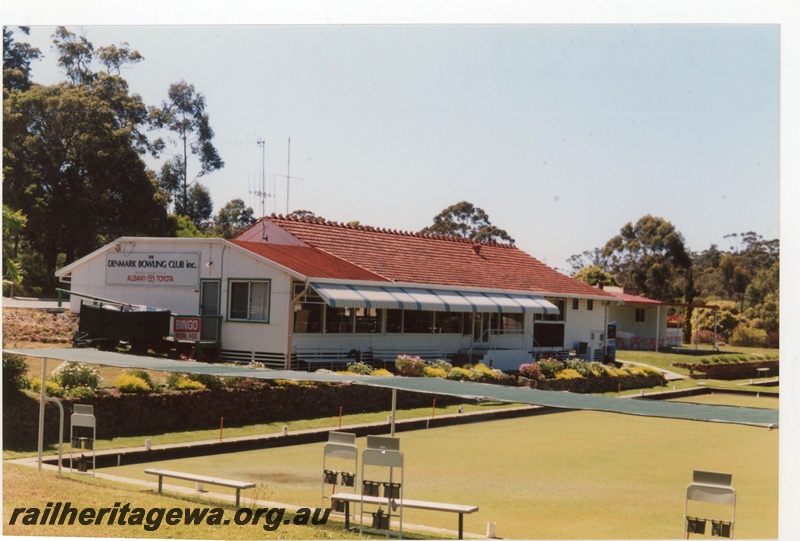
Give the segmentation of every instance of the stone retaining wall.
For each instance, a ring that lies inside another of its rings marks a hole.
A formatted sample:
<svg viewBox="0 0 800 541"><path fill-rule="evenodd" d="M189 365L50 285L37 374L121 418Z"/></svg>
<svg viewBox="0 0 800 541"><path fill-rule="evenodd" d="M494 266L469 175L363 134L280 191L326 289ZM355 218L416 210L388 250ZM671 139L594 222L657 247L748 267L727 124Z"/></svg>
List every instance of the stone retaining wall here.
<svg viewBox="0 0 800 541"><path fill-rule="evenodd" d="M97 438L109 438L144 434L149 435L174 431L219 428L221 417L226 427L276 422L338 415L342 405L343 415L391 410L392 390L360 385L329 385L265 386L253 389L247 388L138 394L104 394L92 400L61 399L65 412L64 438L69 438L69 419L75 403L93 405L97 423ZM3 417L4 448L14 445L35 446L38 436L39 403L37 399L26 396L4 406ZM413 392L397 391L397 409L430 407L434 397L438 406L465 402L459 398ZM58 407L48 402L45 408L45 441L56 442L58 438Z"/></svg>
<svg viewBox="0 0 800 541"><path fill-rule="evenodd" d="M731 380L763 377L765 375L758 371L759 368L768 368L767 377L774 377L779 376L779 360L764 361L713 363L677 363L674 365L689 369L694 372L691 377L706 377L710 379L725 380Z"/></svg>

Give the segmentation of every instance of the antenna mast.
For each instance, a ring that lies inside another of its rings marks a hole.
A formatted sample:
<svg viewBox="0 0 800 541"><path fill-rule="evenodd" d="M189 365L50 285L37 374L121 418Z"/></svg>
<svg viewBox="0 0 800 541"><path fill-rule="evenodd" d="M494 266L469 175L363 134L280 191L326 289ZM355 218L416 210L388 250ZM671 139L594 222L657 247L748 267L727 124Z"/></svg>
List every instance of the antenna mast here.
<svg viewBox="0 0 800 541"><path fill-rule="evenodd" d="M291 152L291 139L289 136L288 143L287 170L287 175L275 175L275 176L284 178L285 176L287 184L286 203L286 214L288 217L289 211L289 200L290 184L290 180L304 180L299 177L292 177L290 174Z"/></svg>
<svg viewBox="0 0 800 541"><path fill-rule="evenodd" d="M287 192L286 211L287 216L289 212L289 182L291 178L290 173L291 149L291 139L289 136L288 141L287 166Z"/></svg>
<svg viewBox="0 0 800 541"><path fill-rule="evenodd" d="M273 197L273 195L267 192L265 170L265 140L259 137L255 143L262 149L262 165L261 180L259 189L249 192L253 195L261 198L261 216L266 216L265 201L266 197Z"/></svg>

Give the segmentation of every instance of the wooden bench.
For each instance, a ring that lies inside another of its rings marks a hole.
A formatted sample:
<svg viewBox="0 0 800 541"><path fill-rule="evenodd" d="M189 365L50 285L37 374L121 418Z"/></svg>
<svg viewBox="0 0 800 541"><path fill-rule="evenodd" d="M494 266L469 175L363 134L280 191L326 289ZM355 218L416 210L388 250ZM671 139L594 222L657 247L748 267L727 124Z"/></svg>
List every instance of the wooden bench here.
<svg viewBox="0 0 800 541"><path fill-rule="evenodd" d="M341 348L318 346L301 346L294 348L294 356L299 370L301 362L306 364L307 371L310 371L312 366L330 366L331 369L338 365L345 365L356 360L351 354L352 353Z"/></svg>
<svg viewBox="0 0 800 541"><path fill-rule="evenodd" d="M432 361L447 358L446 354L437 346L401 346L397 347L372 347L372 360L383 362L384 366L391 363L392 365L400 355L417 356L426 361Z"/></svg>
<svg viewBox="0 0 800 541"><path fill-rule="evenodd" d="M391 500L392 504L402 505L405 508L410 508L433 511L456 513L459 515L458 526L458 539L463 539L463 515L478 512L479 506L473 506L425 501L405 499L399 500ZM331 495L331 500L336 501L341 501L345 503L345 528L349 530L350 503L358 503L362 502L366 503L386 506L388 507L390 503L390 499L382 497L370 496L343 492Z"/></svg>
<svg viewBox="0 0 800 541"><path fill-rule="evenodd" d="M162 482L164 477L179 479L201 483L222 486L236 489L236 506L240 506L240 490L255 487L256 483L224 479L202 475L193 474L169 470L155 469L146 469L144 473L158 476L158 493L162 493Z"/></svg>

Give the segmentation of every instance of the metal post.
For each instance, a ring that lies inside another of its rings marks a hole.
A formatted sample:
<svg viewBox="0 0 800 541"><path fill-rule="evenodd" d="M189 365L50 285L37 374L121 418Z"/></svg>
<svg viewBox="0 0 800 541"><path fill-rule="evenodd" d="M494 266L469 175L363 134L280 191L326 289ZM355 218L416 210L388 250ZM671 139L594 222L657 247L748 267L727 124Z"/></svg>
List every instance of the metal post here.
<svg viewBox="0 0 800 541"><path fill-rule="evenodd" d="M46 383L46 373L47 357L42 357L42 371L40 395L39 423L38 442L38 471L40 474L42 470L43 454L44 430L44 415Z"/></svg>
<svg viewBox="0 0 800 541"><path fill-rule="evenodd" d="M309 290L309 283L306 281L303 291L293 298L292 299L293 287L294 286L290 285L289 297L290 298L289 307L289 315L287 325L288 330L287 337L287 353L285 365L285 370L291 370L291 361L293 342L294 315L294 309L296 302L300 300Z"/></svg>
<svg viewBox="0 0 800 541"><path fill-rule="evenodd" d="M392 413L391 426L390 435L393 436L395 435L395 423L396 417L397 389L392 389Z"/></svg>
<svg viewBox="0 0 800 541"><path fill-rule="evenodd" d="M656 334L655 352L659 352L659 345L658 347L659 342L660 332L660 305L658 305L657 308L656 332Z"/></svg>
<svg viewBox="0 0 800 541"><path fill-rule="evenodd" d="M64 417L65 417L64 408L60 400L52 397L49 397L44 400L51 402L55 402L58 407L60 416L59 415L60 422L59 429L58 464L58 471L59 477L62 473L62 465L63 443L63 439Z"/></svg>

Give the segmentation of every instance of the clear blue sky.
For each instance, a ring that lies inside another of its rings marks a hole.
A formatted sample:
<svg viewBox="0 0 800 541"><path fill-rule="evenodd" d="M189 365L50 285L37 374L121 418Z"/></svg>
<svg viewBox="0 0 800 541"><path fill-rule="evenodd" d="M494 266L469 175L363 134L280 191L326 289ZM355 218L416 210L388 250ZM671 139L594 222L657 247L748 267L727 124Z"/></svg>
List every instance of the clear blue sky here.
<svg viewBox="0 0 800 541"><path fill-rule="evenodd" d="M184 79L206 96L208 113L224 168L202 179L218 209L233 198L241 198L260 215L262 201L251 193L259 188L263 153L255 141L264 138L267 189L275 196L266 201L266 213L286 211L287 155L291 137L291 177L289 210L306 209L328 219L415 231L427 226L441 209L465 199L486 210L493 224L508 231L521 248L554 267L567 270L567 257L601 246L625 224L649 213L670 220L683 234L690 250L701 251L714 244L727 248L726 234L752 230L768 238L779 237L779 108L780 26L773 24L607 24L267 25L189 26L177 23L157 26L67 25L97 46L127 42L146 59L123 73L132 89L152 106L162 102L171 83ZM47 56L34 66L33 79L46 84L60 78L49 42L54 25L35 25L27 39Z"/></svg>

